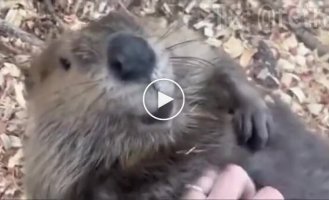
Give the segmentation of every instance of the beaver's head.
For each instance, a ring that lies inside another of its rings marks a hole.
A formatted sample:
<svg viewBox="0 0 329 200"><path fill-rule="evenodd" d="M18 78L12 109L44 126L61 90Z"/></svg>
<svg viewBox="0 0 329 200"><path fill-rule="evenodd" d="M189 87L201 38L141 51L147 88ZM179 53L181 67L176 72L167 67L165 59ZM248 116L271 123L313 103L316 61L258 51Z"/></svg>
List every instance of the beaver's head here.
<svg viewBox="0 0 329 200"><path fill-rule="evenodd" d="M180 137L187 127L196 127L192 120L192 126L186 125L191 115L186 112L196 112L186 104L182 112L175 120L163 121L154 120L148 114L143 105L143 97L144 91L151 82L161 78L172 79L186 86L185 91L187 97L191 97L190 93L196 93L201 86L198 82L201 74L206 74L205 70L199 67L205 64L196 59L184 59L185 55L210 54L203 50L201 45L186 48L182 50L184 57L173 56L173 45L188 39L185 33L166 38L168 42L160 41L164 38L154 36L153 29L147 33L145 25L140 25L133 18L126 15L113 12L103 18L92 23L80 30L69 32L49 44L33 61L27 77L28 105L28 111L30 120L27 126L27 134L32 136L30 148L51 149L50 155L55 157L59 155L68 156L68 152L72 152L70 159L74 159L76 164L82 160L93 165L103 160L110 160L106 163L112 163L119 158L121 163L126 166L137 162L146 155L154 153L163 146L168 147ZM158 90L170 96L180 96L180 92L172 83L161 81L151 86L145 96L148 111L158 114L157 103ZM177 98L173 106L166 106L166 111L161 110L162 118L170 117L180 109L181 99ZM198 73L190 69L194 67L200 69ZM166 45L160 47L161 42ZM186 67L180 70L179 66Z"/></svg>
<svg viewBox="0 0 329 200"><path fill-rule="evenodd" d="M62 107L61 112L62 116L69 115L77 110L90 109L92 108L107 109L114 113L136 116L143 116L147 115L142 102L143 93L148 84L157 79L162 78L173 79L172 67L169 61L169 56L167 51L163 48L159 46L157 39L144 32L143 28L133 19L125 15L117 13L111 13L97 22L93 22L81 30L64 34L63 36L53 42L34 60L30 72L28 91L33 107L44 107L36 109L42 112L53 111L51 107ZM172 84L161 81L153 85L146 94L146 102L150 112L157 112L157 89L169 95L173 95L175 89ZM170 115L171 110L167 110L166 115Z"/></svg>

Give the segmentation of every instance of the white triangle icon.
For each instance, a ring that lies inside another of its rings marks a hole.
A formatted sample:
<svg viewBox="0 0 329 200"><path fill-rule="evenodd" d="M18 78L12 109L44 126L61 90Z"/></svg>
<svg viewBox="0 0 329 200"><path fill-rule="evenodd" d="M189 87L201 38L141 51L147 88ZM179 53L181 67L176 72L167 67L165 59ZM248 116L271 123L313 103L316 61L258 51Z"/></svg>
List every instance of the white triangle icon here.
<svg viewBox="0 0 329 200"><path fill-rule="evenodd" d="M158 91L158 109L174 100L173 98L169 96L164 94L164 93Z"/></svg>

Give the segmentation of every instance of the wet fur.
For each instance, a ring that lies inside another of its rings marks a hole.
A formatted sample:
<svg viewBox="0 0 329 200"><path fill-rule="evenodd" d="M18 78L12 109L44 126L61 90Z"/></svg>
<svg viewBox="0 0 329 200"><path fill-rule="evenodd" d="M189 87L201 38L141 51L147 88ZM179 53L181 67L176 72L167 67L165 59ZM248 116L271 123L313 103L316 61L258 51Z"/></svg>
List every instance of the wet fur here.
<svg viewBox="0 0 329 200"><path fill-rule="evenodd" d="M318 133L314 133L308 130L304 122L296 115L292 112L288 106L276 99L276 104L270 104L270 108L274 118L274 130L273 135L266 148L252 155L243 165L251 176L259 186L270 185L280 190L284 195L286 199L329 199L329 146L327 137L321 137Z"/></svg>
<svg viewBox="0 0 329 200"><path fill-rule="evenodd" d="M58 47L56 42L41 55L32 65L29 87L28 107L30 116L27 128L28 139L24 144L24 151L26 159L26 167L25 185L28 198L39 199L138 199L178 199L184 191L184 185L193 181L211 164L220 168L231 162L243 164L259 185L273 185L282 190L286 197L328 197L327 190L324 186L328 179L324 176L327 172L326 167L319 174L313 172L327 166L327 158L324 153L328 148L306 131L303 124L299 123L291 111L280 105L270 107L275 120L276 127L270 143L264 150L253 154L245 148L238 145L231 116L228 112L241 102L235 102L230 92L238 89L238 94L253 92L244 81L245 77L235 70L239 67L226 56L208 62L204 59L178 58L173 61L175 78L185 90L187 103L183 111L176 119L166 123L144 124L137 105L121 104L127 97L118 96L109 103L108 98L113 98L122 91L115 87L111 97L107 97L108 91L97 88L101 82L97 81L102 71L92 71L91 76L85 75L88 69L73 69L67 77L64 71L57 68L57 57L71 55L73 60L78 56L77 67L82 65L79 61L93 62L94 58L87 48L81 48L81 43L72 43L80 46L72 51L71 39L64 46ZM108 25L109 30L127 28L127 23ZM104 26L90 26L94 34L103 34ZM232 87L231 80L240 80L241 84L238 88ZM133 84L122 89L134 88ZM292 137L291 130L298 140ZM128 30L140 30L136 27ZM311 148L303 147L307 143ZM70 54L77 51L77 55ZM256 101L256 105L262 103ZM309 186L311 180L313 185Z"/></svg>

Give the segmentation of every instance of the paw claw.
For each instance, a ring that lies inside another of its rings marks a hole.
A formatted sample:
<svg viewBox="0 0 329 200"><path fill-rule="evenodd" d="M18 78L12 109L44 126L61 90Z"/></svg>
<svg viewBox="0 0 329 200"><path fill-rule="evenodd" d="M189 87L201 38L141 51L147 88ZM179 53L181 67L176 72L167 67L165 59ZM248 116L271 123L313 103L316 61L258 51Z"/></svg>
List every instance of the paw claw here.
<svg viewBox="0 0 329 200"><path fill-rule="evenodd" d="M239 141L243 144L248 146L254 150L257 150L265 147L269 139L271 133L272 123L273 123L272 118L266 106L259 106L259 104L250 104L245 107L241 108L236 112L236 116L233 118L236 120L235 124L238 124L236 128L237 128L237 132L239 137Z"/></svg>

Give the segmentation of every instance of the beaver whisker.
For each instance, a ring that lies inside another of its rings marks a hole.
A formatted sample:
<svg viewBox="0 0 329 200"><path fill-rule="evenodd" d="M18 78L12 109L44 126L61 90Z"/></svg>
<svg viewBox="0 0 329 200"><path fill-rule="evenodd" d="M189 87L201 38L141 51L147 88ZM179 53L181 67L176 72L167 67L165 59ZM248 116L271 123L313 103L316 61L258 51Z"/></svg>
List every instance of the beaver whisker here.
<svg viewBox="0 0 329 200"><path fill-rule="evenodd" d="M91 101L87 107L85 112L89 111L89 110L92 105L96 105L95 104L98 100L102 99L103 95L104 97L106 93L107 92L103 89L101 93L97 96L94 98L95 99Z"/></svg>
<svg viewBox="0 0 329 200"><path fill-rule="evenodd" d="M172 56L171 55L170 60L176 60L184 62L184 63L189 62L196 62L196 63L199 67L201 63L202 64L210 66L214 66L215 65L211 62L207 60L201 58L190 56Z"/></svg>
<svg viewBox="0 0 329 200"><path fill-rule="evenodd" d="M184 23L178 23L178 22L175 24L171 24L165 31L157 40L157 44L158 43L162 41L172 34L176 32L178 30L184 26Z"/></svg>
<svg viewBox="0 0 329 200"><path fill-rule="evenodd" d="M178 67L181 66L188 67L192 67L196 68L207 67L205 66L199 66L201 65L195 62L189 61L179 60L177 61L171 61L171 64Z"/></svg>
<svg viewBox="0 0 329 200"><path fill-rule="evenodd" d="M187 45L191 43L200 41L200 39L190 39L192 40L188 40L177 43L170 46L166 47L167 50L174 50L176 48L183 47L183 45Z"/></svg>
<svg viewBox="0 0 329 200"><path fill-rule="evenodd" d="M56 91L60 91L66 89L72 89L72 87L74 87L86 85L93 84L97 84L104 80L102 77L101 79L95 80L89 81L91 80L87 81L81 82L68 86L65 87L59 90Z"/></svg>

